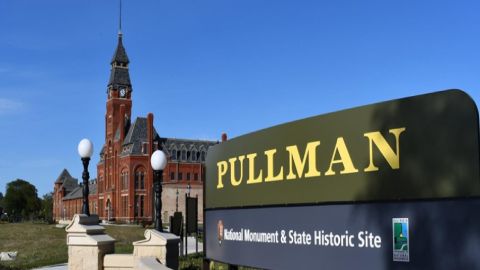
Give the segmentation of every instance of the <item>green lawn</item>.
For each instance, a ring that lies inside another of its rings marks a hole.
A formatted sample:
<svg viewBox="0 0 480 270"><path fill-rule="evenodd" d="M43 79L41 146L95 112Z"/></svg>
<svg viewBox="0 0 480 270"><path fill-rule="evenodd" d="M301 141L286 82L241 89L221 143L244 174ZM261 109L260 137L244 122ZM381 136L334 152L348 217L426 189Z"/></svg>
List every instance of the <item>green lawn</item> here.
<svg viewBox="0 0 480 270"><path fill-rule="evenodd" d="M18 251L17 259L13 262L0 262L0 269L29 269L35 267L67 262L66 232L62 229L58 229L51 225L36 224L28 223L16 223L14 224L0 224L0 251Z"/></svg>
<svg viewBox="0 0 480 270"><path fill-rule="evenodd" d="M53 225L25 223L16 223L14 224L0 224L0 251L18 251L18 255L16 261L12 262L0 262L0 269L30 269L36 267L62 263L66 263L68 259L68 255L66 243L66 233L64 229L58 228ZM132 242L143 239L145 229L140 227L120 226L106 226L106 233L116 239L115 249L116 253L132 253L133 249Z"/></svg>
<svg viewBox="0 0 480 270"><path fill-rule="evenodd" d="M56 264L66 263L68 259L68 251L66 243L66 233L64 229L55 227L54 225L26 223L4 224L0 224L0 252L5 251L18 251L17 259L13 262L0 262L0 270L8 270L27 269ZM144 233L145 229L141 227L125 226L105 226L107 234L116 239L115 248L115 253L133 253L133 248L132 242L144 239ZM180 257L180 269L192 270L201 268L203 257L201 253L198 255L190 255L187 257ZM214 263L212 269L219 270L228 270L227 265L220 263ZM250 269L248 268L239 268L242 269Z"/></svg>

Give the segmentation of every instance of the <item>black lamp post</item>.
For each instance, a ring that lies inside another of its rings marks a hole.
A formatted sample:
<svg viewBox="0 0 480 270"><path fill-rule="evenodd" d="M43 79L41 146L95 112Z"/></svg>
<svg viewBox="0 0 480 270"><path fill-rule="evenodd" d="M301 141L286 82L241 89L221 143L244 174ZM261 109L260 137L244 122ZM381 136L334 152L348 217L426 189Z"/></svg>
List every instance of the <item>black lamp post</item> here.
<svg viewBox="0 0 480 270"><path fill-rule="evenodd" d="M92 155L93 151L93 145L91 141L87 139L82 139L79 144L77 149L82 161L84 169L82 176L83 182L83 199L82 214L87 214L85 215L90 216L89 207L89 203L88 199L89 193L89 176L88 167L91 155Z"/></svg>
<svg viewBox="0 0 480 270"><path fill-rule="evenodd" d="M191 190L191 186L190 183L188 183L187 188L188 192L186 193L188 193L188 197L190 197Z"/></svg>
<svg viewBox="0 0 480 270"><path fill-rule="evenodd" d="M154 178L155 202L155 229L160 232L163 232L161 216L162 203L161 198L162 190L162 186L163 170L166 166L167 160L166 156L162 150L156 150L151 157L151 165L154 172Z"/></svg>
<svg viewBox="0 0 480 270"><path fill-rule="evenodd" d="M178 199L179 193L178 188L177 186L176 195L176 212L178 212Z"/></svg>

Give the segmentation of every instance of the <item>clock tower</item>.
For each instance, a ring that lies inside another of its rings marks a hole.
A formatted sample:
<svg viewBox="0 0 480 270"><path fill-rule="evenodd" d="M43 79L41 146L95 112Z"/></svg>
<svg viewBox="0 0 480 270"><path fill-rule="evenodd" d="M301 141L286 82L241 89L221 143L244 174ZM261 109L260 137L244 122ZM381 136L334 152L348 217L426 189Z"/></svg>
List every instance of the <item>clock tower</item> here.
<svg viewBox="0 0 480 270"><path fill-rule="evenodd" d="M118 39L118 43L111 61L111 71L109 81L107 87L107 96L105 120L105 143L100 154L101 160L97 166L98 182L98 187L99 213L108 220L116 216L114 211L119 208L119 194L120 183L119 185L120 174L118 170L121 160L120 154L122 151L124 141L131 124L131 118L132 102L131 98L132 88L129 72L129 60L123 45L122 34L119 30Z"/></svg>
<svg viewBox="0 0 480 270"><path fill-rule="evenodd" d="M111 143L115 141L119 141L123 142L124 136L130 124L132 103L131 99L132 87L129 74L129 60L123 45L122 34L119 30L118 39L118 43L111 62L111 72L109 81L107 87L106 122L106 135L105 133L106 144Z"/></svg>

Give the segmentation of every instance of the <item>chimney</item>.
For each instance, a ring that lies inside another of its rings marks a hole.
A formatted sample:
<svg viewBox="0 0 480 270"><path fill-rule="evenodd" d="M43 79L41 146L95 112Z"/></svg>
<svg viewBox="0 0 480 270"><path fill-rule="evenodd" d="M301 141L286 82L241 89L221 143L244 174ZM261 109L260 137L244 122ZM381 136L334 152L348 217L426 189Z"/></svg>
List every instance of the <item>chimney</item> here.
<svg viewBox="0 0 480 270"><path fill-rule="evenodd" d="M148 177L152 177L153 175L153 170L150 164L150 159L153 152L153 142L153 114L151 113L150 112L147 116L147 149L146 153L148 154L148 161L149 159L148 166ZM153 183L153 178L152 181L151 183ZM152 206L152 210L153 212L153 208Z"/></svg>
<svg viewBox="0 0 480 270"><path fill-rule="evenodd" d="M149 113L147 116L147 138L148 150L147 152L149 156L151 156L153 152L153 117L154 117L152 113Z"/></svg>

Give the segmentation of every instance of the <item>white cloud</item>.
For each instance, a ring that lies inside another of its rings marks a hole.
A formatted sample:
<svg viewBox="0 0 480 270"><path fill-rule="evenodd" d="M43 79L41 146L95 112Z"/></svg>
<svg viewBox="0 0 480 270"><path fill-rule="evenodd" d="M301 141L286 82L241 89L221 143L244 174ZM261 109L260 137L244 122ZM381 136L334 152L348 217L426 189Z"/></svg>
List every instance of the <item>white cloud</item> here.
<svg viewBox="0 0 480 270"><path fill-rule="evenodd" d="M25 106L23 103L13 100L4 98L0 98L0 115L15 113L19 112L23 110Z"/></svg>

